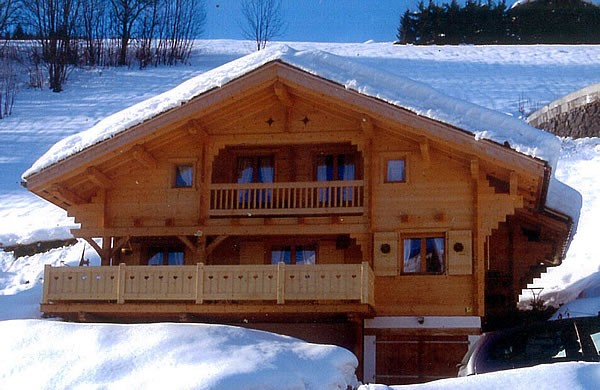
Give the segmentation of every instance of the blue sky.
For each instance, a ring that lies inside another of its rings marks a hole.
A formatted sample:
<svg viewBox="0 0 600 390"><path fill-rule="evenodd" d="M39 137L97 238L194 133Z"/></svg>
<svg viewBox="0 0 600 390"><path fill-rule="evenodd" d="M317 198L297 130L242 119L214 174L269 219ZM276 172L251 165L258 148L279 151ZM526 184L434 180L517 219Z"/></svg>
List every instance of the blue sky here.
<svg viewBox="0 0 600 390"><path fill-rule="evenodd" d="M282 17L287 25L285 32L274 40L287 41L348 42L363 42L370 40L381 42L395 41L401 14L407 9L415 9L419 0L282 0ZM205 0L207 18L203 38L212 39L243 39L242 29L241 0Z"/></svg>

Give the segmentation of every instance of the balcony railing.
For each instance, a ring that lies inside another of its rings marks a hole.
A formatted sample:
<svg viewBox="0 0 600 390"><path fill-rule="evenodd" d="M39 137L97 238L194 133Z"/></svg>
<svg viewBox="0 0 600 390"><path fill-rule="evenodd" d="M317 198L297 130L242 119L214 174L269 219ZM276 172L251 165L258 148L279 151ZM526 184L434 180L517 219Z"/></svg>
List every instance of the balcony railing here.
<svg viewBox="0 0 600 390"><path fill-rule="evenodd" d="M210 210L210 216L245 216L278 215L313 215L336 214L360 214L364 212L364 180L359 180L346 181L289 182L281 183L245 183L215 184L211 185Z"/></svg>
<svg viewBox="0 0 600 390"><path fill-rule="evenodd" d="M295 265L291 266L281 263L277 265L246 265L228 266L224 265L168 266L127 266L123 264L113 267L58 267L46 266L44 276L43 304L74 301L112 301L118 304L129 302L154 301L189 301L199 304L218 301L271 301L278 304L283 304L289 301L350 301L373 305L374 299L374 275L368 263L331 265Z"/></svg>

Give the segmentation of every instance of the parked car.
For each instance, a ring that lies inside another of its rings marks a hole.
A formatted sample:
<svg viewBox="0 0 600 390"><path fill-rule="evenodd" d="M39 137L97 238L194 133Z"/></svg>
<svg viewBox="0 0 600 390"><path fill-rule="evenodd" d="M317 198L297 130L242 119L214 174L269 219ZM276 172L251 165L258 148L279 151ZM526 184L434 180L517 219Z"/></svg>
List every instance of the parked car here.
<svg viewBox="0 0 600 390"><path fill-rule="evenodd" d="M458 376L465 376L516 368L533 366L541 364L570 361L584 361L599 362L600 334L600 317L580 317L543 322L531 325L485 333L470 347L459 366Z"/></svg>

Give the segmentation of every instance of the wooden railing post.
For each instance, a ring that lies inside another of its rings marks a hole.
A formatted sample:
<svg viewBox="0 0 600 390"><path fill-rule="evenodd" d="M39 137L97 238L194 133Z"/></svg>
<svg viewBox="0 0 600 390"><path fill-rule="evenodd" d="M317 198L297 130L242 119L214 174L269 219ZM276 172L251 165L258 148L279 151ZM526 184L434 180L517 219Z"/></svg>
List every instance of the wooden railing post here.
<svg viewBox="0 0 600 390"><path fill-rule="evenodd" d="M50 264L46 264L44 268L44 278L43 287L42 304L46 304L50 301L48 299L49 287L50 282L51 284L51 279L50 272L52 267Z"/></svg>
<svg viewBox="0 0 600 390"><path fill-rule="evenodd" d="M202 263L198 263L196 267L196 290L195 294L196 304L202 304L203 302L204 277L204 264Z"/></svg>
<svg viewBox="0 0 600 390"><path fill-rule="evenodd" d="M120 263L118 267L117 288L117 303L122 305L125 301L124 296L125 289L126 273L126 267L125 263Z"/></svg>
<svg viewBox="0 0 600 390"><path fill-rule="evenodd" d="M363 304L368 304L369 302L370 287L369 278L369 266L368 262L362 262L361 265L361 302Z"/></svg>
<svg viewBox="0 0 600 390"><path fill-rule="evenodd" d="M280 261L277 265L277 304L284 304L285 302L285 263Z"/></svg>

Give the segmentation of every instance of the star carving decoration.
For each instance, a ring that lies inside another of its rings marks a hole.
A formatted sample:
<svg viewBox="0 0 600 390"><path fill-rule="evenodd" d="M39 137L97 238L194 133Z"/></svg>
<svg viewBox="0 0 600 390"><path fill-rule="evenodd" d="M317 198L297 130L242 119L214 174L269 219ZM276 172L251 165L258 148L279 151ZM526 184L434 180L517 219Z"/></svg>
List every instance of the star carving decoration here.
<svg viewBox="0 0 600 390"><path fill-rule="evenodd" d="M301 122L303 122L305 126L310 122L310 119L306 116L305 115L303 119L301 119Z"/></svg>
<svg viewBox="0 0 600 390"><path fill-rule="evenodd" d="M269 126L270 128L275 121L272 117L268 117L270 118L266 121L264 122L267 123Z"/></svg>

